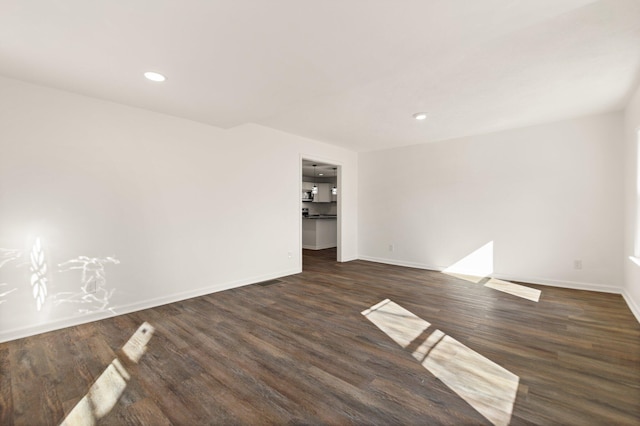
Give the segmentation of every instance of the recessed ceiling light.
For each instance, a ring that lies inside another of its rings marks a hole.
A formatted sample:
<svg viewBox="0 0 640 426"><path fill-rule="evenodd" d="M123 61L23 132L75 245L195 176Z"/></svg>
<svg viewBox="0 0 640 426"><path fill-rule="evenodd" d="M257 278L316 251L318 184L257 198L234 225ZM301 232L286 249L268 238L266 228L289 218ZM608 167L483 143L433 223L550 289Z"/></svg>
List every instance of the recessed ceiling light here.
<svg viewBox="0 0 640 426"><path fill-rule="evenodd" d="M166 80L165 76L159 73L155 72L145 72L144 75L146 79L156 82L162 82Z"/></svg>
<svg viewBox="0 0 640 426"><path fill-rule="evenodd" d="M323 173L320 173L317 175L322 176L323 176Z"/></svg>
<svg viewBox="0 0 640 426"><path fill-rule="evenodd" d="M425 112L416 112L418 113L414 113L413 116L416 120L422 120L426 119L427 115L427 113Z"/></svg>

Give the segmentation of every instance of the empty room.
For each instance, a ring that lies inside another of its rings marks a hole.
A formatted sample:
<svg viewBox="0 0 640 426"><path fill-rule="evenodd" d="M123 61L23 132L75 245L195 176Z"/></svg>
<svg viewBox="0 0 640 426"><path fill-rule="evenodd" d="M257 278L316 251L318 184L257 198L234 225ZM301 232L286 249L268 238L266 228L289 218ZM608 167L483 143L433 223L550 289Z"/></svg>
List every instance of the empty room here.
<svg viewBox="0 0 640 426"><path fill-rule="evenodd" d="M313 2L302 0L79 1L0 0L0 425L260 425L267 424L370 425L640 425L640 0L354 0Z"/></svg>

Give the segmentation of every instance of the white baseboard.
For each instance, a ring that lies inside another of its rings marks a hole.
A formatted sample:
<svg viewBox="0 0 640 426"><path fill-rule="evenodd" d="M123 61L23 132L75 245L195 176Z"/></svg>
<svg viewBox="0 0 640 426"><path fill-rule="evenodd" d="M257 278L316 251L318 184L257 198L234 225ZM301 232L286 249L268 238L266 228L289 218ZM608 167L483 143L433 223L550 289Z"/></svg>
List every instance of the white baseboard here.
<svg viewBox="0 0 640 426"><path fill-rule="evenodd" d="M92 322L115 316L118 315L107 310L103 311L85 314L80 314L77 316L61 318L56 320L50 321L44 324L40 324L32 326L22 327L0 331L0 343L6 342L52 331L64 328Z"/></svg>
<svg viewBox="0 0 640 426"><path fill-rule="evenodd" d="M341 260L338 261L342 262L348 262L358 260L358 257L356 256L348 256L350 257L346 257Z"/></svg>
<svg viewBox="0 0 640 426"><path fill-rule="evenodd" d="M622 292L622 295L624 299L629 307L629 308L639 323L640 323L640 306L635 302L625 288Z"/></svg>
<svg viewBox="0 0 640 426"><path fill-rule="evenodd" d="M436 267L429 265L424 264L393 259L380 258L368 256L363 256L361 255L357 258L360 260L371 261L371 262L387 264L396 266L400 266L437 271L441 270Z"/></svg>
<svg viewBox="0 0 640 426"><path fill-rule="evenodd" d="M60 329L92 322L115 316L138 311L230 289L295 274L302 272L300 267L275 273L259 276L172 294L125 305L113 307L113 311L104 311L70 317L62 318L42 324L0 331L0 343ZM501 274L491 274L495 278L526 283L538 284L565 288L621 294L635 317L640 323L640 307L630 296L626 290L611 286L606 286L599 284L527 277L519 277ZM441 271L445 268L413 262L367 256L360 256L356 259L379 263L437 271ZM302 248L317 249L321 248L307 247Z"/></svg>
<svg viewBox="0 0 640 426"><path fill-rule="evenodd" d="M302 245L303 250L304 249L315 250L320 250L325 249L338 247L337 246L334 242L333 244L329 243L330 244L322 245L317 245L313 246L309 245Z"/></svg>
<svg viewBox="0 0 640 426"><path fill-rule="evenodd" d="M300 268L296 268L275 273L267 274L230 282L172 294L125 305L117 306L112 307L110 311L103 311L58 319L42 324L0 331L0 343L74 326L92 322L119 315L126 314L184 300L230 289L295 274L302 272Z"/></svg>
<svg viewBox="0 0 640 426"><path fill-rule="evenodd" d="M536 277L515 276L506 274L492 273L491 276L495 278L510 281L535 284L580 290L594 291L617 294L622 294L622 289L618 287L610 286L594 283L558 280ZM379 258L367 256L360 256L359 259L379 263L416 268L441 272L447 268L440 266L429 265L413 262L409 262L392 259Z"/></svg>
<svg viewBox="0 0 640 426"><path fill-rule="evenodd" d="M501 280L521 282L555 287L598 292L617 294L621 294L622 288L594 283L547 279L548 278L530 277L521 277L496 273L491 276Z"/></svg>
<svg viewBox="0 0 640 426"><path fill-rule="evenodd" d="M536 277L515 276L506 274L494 273L492 277L508 281L512 281L550 286L556 287L590 291L602 292L616 294L621 294L632 313L640 324L640 305L633 300L626 289L594 283L547 279ZM367 256L359 256L359 259L379 263L437 271L443 271L445 268L413 262L408 262L391 259L379 258Z"/></svg>

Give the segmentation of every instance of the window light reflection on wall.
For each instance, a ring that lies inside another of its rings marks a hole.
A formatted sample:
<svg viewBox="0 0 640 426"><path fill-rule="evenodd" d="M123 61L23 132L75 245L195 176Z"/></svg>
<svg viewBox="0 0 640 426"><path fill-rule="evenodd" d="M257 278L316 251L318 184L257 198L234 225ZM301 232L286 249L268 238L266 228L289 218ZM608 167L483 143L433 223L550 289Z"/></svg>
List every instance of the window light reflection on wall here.
<svg viewBox="0 0 640 426"><path fill-rule="evenodd" d="M44 250L39 236L34 243L30 255L31 264L30 265L32 293L36 303L37 310L40 311L45 302L47 295L47 286L48 282L47 273L47 265Z"/></svg>

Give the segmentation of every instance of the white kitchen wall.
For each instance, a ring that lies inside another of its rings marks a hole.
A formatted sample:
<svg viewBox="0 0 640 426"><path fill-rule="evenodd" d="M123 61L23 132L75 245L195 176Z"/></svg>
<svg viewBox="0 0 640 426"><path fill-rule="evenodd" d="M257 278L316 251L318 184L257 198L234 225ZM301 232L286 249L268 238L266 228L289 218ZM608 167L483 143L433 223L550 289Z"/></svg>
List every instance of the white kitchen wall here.
<svg viewBox="0 0 640 426"><path fill-rule="evenodd" d="M626 214L625 218L624 273L624 296L636 317L640 322L640 168L640 146L640 86L630 101L625 111L625 196Z"/></svg>
<svg viewBox="0 0 640 426"><path fill-rule="evenodd" d="M359 257L365 259L438 270L456 266L467 267L475 262L495 277L569 287L618 292L622 289L623 192L622 114L614 113L471 137L361 154L359 160ZM582 269L574 269L576 259L582 263Z"/></svg>
<svg viewBox="0 0 640 426"><path fill-rule="evenodd" d="M203 124L0 77L0 341L15 338L246 284L301 271L300 156L318 157L342 166L343 204L342 261L357 258L357 154L340 148L249 123L226 131Z"/></svg>

